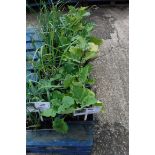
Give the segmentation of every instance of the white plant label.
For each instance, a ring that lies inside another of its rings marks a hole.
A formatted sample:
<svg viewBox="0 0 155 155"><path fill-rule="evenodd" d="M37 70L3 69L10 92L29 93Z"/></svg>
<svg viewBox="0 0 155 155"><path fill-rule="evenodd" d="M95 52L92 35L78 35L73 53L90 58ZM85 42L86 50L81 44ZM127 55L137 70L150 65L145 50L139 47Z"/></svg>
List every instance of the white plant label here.
<svg viewBox="0 0 155 155"><path fill-rule="evenodd" d="M33 106L31 105L27 107L27 111L30 112L38 112L40 111Z"/></svg>
<svg viewBox="0 0 155 155"><path fill-rule="evenodd" d="M81 110L82 109L78 109L74 112L73 116L76 116L85 115L85 116L84 120L87 120L87 115L90 114L98 113L101 109L103 107L99 106L94 106L96 107L86 108L85 108Z"/></svg>
<svg viewBox="0 0 155 155"><path fill-rule="evenodd" d="M34 104L35 108L41 111L42 111L46 110L50 108L50 102L34 102Z"/></svg>
<svg viewBox="0 0 155 155"><path fill-rule="evenodd" d="M32 102L33 105L28 106L27 110L30 112L37 112L46 110L50 108L50 102Z"/></svg>

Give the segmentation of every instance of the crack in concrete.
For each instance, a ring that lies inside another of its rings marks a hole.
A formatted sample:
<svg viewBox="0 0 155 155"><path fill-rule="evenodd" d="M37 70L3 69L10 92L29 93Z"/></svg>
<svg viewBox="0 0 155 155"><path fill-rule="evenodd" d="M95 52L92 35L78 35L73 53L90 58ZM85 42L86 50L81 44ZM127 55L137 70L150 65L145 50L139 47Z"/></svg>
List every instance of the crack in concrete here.
<svg viewBox="0 0 155 155"><path fill-rule="evenodd" d="M122 47L122 46L120 42L120 39L118 31L115 25L116 37L117 35L117 41L119 45L119 47L123 48Z"/></svg>

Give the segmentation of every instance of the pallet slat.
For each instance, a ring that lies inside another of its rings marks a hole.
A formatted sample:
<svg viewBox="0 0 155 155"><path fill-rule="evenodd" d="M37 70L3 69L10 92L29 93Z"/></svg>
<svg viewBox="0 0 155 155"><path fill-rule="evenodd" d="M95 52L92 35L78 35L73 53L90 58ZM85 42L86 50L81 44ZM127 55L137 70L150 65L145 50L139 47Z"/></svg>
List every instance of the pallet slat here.
<svg viewBox="0 0 155 155"><path fill-rule="evenodd" d="M92 125L85 125L73 124L69 126L69 132L66 134L62 134L58 133L53 130L41 130L31 131L27 131L27 152L31 152L33 153L35 152L50 153L73 153L71 154L76 153L83 154L81 153L87 154L85 153L90 154L92 148L93 142L93 134Z"/></svg>
<svg viewBox="0 0 155 155"><path fill-rule="evenodd" d="M26 63L26 70L32 72L34 69L32 64L30 63Z"/></svg>
<svg viewBox="0 0 155 155"><path fill-rule="evenodd" d="M56 149L51 149L51 150L44 148L46 149L42 148L38 149L39 148L35 149L37 148L31 148L30 151L34 153L46 153L44 152L49 153L57 154L61 155L59 154L64 155L90 155L91 153L91 149L89 149L85 150L81 148L82 149L76 150L74 147L74 150L72 150L68 148L69 149L64 149L62 150L58 148ZM28 150L27 153L29 152Z"/></svg>
<svg viewBox="0 0 155 155"><path fill-rule="evenodd" d="M66 134L62 134L55 132L57 131L51 130L33 130L35 131L29 130L27 132L27 146L38 146L43 147L51 146L60 147L64 146L68 147L72 146L77 147L88 146L86 147L92 146L93 143L92 138L92 125L87 125L71 124L73 125L69 125L69 132ZM76 133L78 134L75 134Z"/></svg>
<svg viewBox="0 0 155 155"><path fill-rule="evenodd" d="M26 30L26 34L30 33L34 33L33 34L37 32L38 30L38 28L34 27L27 27Z"/></svg>
<svg viewBox="0 0 155 155"><path fill-rule="evenodd" d="M30 42L31 43L33 41L38 42L42 42L43 41L41 35L39 33L38 29L33 27L29 28L27 28L26 31L26 43Z"/></svg>
<svg viewBox="0 0 155 155"><path fill-rule="evenodd" d="M33 71L34 71L33 67L30 61L34 59L35 61L39 58L38 57L36 53L35 55L36 49L40 48L43 44L43 42L41 38L41 37L37 28L31 27L33 28L27 28L26 31L26 63L27 77L27 81L31 80L33 81L37 81L38 77L35 75L34 75Z"/></svg>
<svg viewBox="0 0 155 155"><path fill-rule="evenodd" d="M31 72L27 71L26 73L27 75L26 79L27 83L29 80L32 81L37 81L38 79L37 75Z"/></svg>
<svg viewBox="0 0 155 155"><path fill-rule="evenodd" d="M26 51L34 51L42 46L43 42L39 42L33 41L35 42L27 42L26 45Z"/></svg>
<svg viewBox="0 0 155 155"><path fill-rule="evenodd" d="M35 51L30 52L32 51L27 51L26 54L26 58L27 62L29 60L34 60L32 59L37 60L38 58L37 54L35 54Z"/></svg>
<svg viewBox="0 0 155 155"><path fill-rule="evenodd" d="M26 42L32 42L32 40L36 41L37 42L42 42L42 40L41 36L37 33L27 33L26 36Z"/></svg>

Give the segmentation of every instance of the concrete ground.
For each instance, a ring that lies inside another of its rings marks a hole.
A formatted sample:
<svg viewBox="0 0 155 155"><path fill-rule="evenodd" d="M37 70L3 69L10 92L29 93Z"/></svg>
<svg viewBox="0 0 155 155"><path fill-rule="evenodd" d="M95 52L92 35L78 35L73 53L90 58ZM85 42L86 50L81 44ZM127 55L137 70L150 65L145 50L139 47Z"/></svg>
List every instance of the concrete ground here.
<svg viewBox="0 0 155 155"><path fill-rule="evenodd" d="M104 39L104 44L100 48L100 52L98 58L92 62L93 66L93 71L92 76L96 78L96 83L93 88L96 92L97 98L105 103L105 113L100 113L96 116L96 120L94 140L94 144L93 155L125 155L129 154L128 130L129 114L129 109L128 105L129 97L129 81L128 83L129 77L128 55L129 33L129 23L128 7L124 7L120 8L99 8L93 11L91 18L97 24L96 28L94 32L95 35Z"/></svg>
<svg viewBox="0 0 155 155"><path fill-rule="evenodd" d="M96 27L93 33L97 36L104 39L104 44L100 48L100 52L98 58L91 62L94 65L92 75L96 79L96 83L93 87L94 91L96 92L97 98L105 103L105 113L100 113L95 116L96 120L94 135L94 146L93 150L92 155L129 155L129 144L128 140L129 126L128 124L129 120L129 108L128 104L129 98L129 81L128 83L129 78L128 73L129 75L129 58L128 60L129 52L128 54L129 48L128 49L129 39L129 13L128 7L97 7L91 10L92 14L90 19L96 23ZM36 19L36 14L32 15L27 15L27 27L37 24Z"/></svg>

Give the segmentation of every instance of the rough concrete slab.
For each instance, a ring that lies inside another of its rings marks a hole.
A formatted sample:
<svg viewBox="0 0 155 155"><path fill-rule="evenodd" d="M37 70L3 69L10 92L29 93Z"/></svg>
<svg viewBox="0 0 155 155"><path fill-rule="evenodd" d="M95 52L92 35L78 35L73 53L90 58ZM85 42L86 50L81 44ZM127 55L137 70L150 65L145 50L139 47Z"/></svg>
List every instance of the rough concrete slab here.
<svg viewBox="0 0 155 155"><path fill-rule="evenodd" d="M128 132L129 110L128 104L129 96L128 98L129 93L128 88L129 83L128 82L129 78L128 75L129 71L128 62L129 64L128 57L128 42L129 38L128 21L129 20L128 13L128 8L102 8L100 7L92 12L91 20L95 21L96 25L97 25L94 31L94 34L104 39L104 44L100 48L100 52L98 58L91 62L94 66L92 76L96 79L96 83L93 87L96 93L98 99L99 99L105 103L105 113L101 113L96 116L96 120L94 140L94 144L93 155L125 155L129 154Z"/></svg>
<svg viewBox="0 0 155 155"><path fill-rule="evenodd" d="M92 76L96 79L96 83L93 87L96 93L98 99L105 103L105 113L101 113L96 115L96 122L94 134L94 146L92 155L128 155L129 153L128 131L129 113L128 101L129 99L129 93L128 89L129 83L129 68L128 64L129 62L128 58L129 30L129 22L128 7L101 7L97 8L91 10L92 14L90 19L96 23L96 27L93 33L97 36L104 39L104 44L100 48L100 52L98 58L91 62L94 66ZM27 26L34 26L37 24L36 19L36 14L32 15L27 15Z"/></svg>

